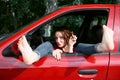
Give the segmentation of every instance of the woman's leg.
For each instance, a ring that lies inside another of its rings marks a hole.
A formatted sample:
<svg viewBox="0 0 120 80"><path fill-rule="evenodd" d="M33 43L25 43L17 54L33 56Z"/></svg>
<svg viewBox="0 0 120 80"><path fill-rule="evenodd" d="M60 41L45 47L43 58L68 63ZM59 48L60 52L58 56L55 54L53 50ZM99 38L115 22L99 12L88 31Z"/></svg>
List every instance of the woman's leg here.
<svg viewBox="0 0 120 80"><path fill-rule="evenodd" d="M49 42L44 43L36 48L34 51L32 49L28 43L26 38L27 37L23 36L19 39L18 43L18 47L22 55L23 59L26 64L31 64L37 61L42 57L46 55L49 55L47 54L53 50L52 44Z"/></svg>
<svg viewBox="0 0 120 80"><path fill-rule="evenodd" d="M79 43L76 48L76 52L80 53L84 53L86 55L90 55L96 53L98 53L97 48L98 44L89 44L83 43Z"/></svg>
<svg viewBox="0 0 120 80"><path fill-rule="evenodd" d="M100 43L99 44L97 48L98 51L102 52L109 51L114 49L114 42L113 37L113 33L112 29L111 29L108 27L104 25L103 26L103 33L102 42Z"/></svg>
<svg viewBox="0 0 120 80"><path fill-rule="evenodd" d="M113 50L114 48L113 34L113 31L109 28L107 26L103 25L103 33L102 42L97 44L91 44L79 43L76 48L76 52L83 53L87 55L89 55L95 53L103 52Z"/></svg>
<svg viewBox="0 0 120 80"><path fill-rule="evenodd" d="M25 36L23 36L19 39L18 43L18 47L22 55L23 59L23 61L27 64L31 64L36 61L39 59L37 58L39 58L37 53L33 52L32 48L30 46L27 41Z"/></svg>
<svg viewBox="0 0 120 80"><path fill-rule="evenodd" d="M39 55L39 59L52 53L53 51L53 45L48 41L46 42L45 42L39 45L34 51L35 52Z"/></svg>

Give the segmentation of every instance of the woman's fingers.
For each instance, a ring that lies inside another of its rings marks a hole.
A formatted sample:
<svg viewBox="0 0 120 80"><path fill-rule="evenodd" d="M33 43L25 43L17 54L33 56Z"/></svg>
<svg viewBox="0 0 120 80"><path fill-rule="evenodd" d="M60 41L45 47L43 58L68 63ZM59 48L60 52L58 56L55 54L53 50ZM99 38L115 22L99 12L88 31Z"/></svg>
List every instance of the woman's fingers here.
<svg viewBox="0 0 120 80"><path fill-rule="evenodd" d="M55 59L60 60L61 58L62 50L58 49L57 49L53 51L53 55Z"/></svg>
<svg viewBox="0 0 120 80"><path fill-rule="evenodd" d="M76 40L77 40L77 36L75 35L71 36L74 38L71 39Z"/></svg>
<svg viewBox="0 0 120 80"><path fill-rule="evenodd" d="M69 45L74 45L75 44L77 39L76 35L72 35L69 40Z"/></svg>
<svg viewBox="0 0 120 80"><path fill-rule="evenodd" d="M61 49L57 55L56 54L56 59L59 60L61 59L62 50L61 52Z"/></svg>

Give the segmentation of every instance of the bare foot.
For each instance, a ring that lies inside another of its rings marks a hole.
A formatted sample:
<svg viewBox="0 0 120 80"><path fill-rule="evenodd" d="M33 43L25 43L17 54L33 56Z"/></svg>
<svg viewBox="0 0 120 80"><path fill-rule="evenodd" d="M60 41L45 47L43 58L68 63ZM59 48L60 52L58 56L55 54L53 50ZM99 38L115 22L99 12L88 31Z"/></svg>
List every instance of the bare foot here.
<svg viewBox="0 0 120 80"><path fill-rule="evenodd" d="M19 39L18 43L18 47L21 52L27 52L27 54L30 50L31 52L31 49L27 41L25 36L23 36Z"/></svg>
<svg viewBox="0 0 120 80"><path fill-rule="evenodd" d="M26 38L27 37L23 36L19 39L18 43L18 47L22 55L23 59L26 64L31 64L39 59L38 54L34 52L28 43Z"/></svg>
<svg viewBox="0 0 120 80"><path fill-rule="evenodd" d="M111 30L109 27L108 27L104 25L103 26L103 35L102 42L101 42L99 47L99 51L107 51L115 49L114 48L113 34L112 28Z"/></svg>

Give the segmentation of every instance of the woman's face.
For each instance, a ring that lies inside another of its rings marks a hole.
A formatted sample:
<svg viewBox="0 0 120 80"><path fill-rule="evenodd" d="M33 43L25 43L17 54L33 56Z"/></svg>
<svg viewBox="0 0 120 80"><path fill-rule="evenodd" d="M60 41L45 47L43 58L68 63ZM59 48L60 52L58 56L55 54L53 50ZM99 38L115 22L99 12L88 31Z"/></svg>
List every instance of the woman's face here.
<svg viewBox="0 0 120 80"><path fill-rule="evenodd" d="M65 47L65 41L63 36L61 32L57 31L55 34L55 39L58 47L62 48Z"/></svg>

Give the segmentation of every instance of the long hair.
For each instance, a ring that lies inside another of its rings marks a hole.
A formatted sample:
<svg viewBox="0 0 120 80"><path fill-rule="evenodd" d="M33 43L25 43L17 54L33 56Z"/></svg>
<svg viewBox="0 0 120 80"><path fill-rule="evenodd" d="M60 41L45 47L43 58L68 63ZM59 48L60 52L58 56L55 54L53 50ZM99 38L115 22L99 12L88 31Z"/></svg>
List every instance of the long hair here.
<svg viewBox="0 0 120 80"><path fill-rule="evenodd" d="M66 44L66 46L69 42L70 37L73 35L73 32L66 28L62 28L55 31L57 32L61 32L61 34L62 34Z"/></svg>

